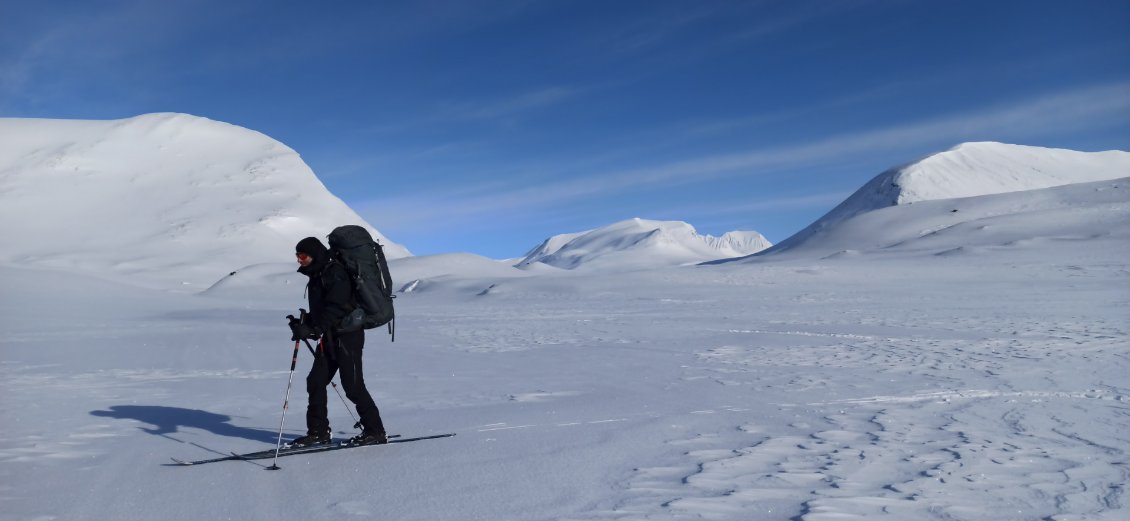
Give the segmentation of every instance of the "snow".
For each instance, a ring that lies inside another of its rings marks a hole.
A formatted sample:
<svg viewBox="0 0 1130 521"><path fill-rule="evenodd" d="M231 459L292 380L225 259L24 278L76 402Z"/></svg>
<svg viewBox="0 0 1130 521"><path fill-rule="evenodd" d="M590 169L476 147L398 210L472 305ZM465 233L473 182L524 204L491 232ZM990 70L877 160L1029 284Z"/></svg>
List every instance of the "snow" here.
<svg viewBox="0 0 1130 521"><path fill-rule="evenodd" d="M1042 189L1071 184L1115 179L1130 176L1130 152L1110 151L1094 153L987 142L963 144L911 164L891 169L875 177L834 209L805 229L762 253L774 254L800 247L808 242L823 243L831 230L858 215L894 206L949 199L955 199ZM867 234L854 234L864 239Z"/></svg>
<svg viewBox="0 0 1130 521"><path fill-rule="evenodd" d="M334 225L355 223L367 226L393 259L410 255L405 248L388 240L326 189L294 150L256 131L185 114L151 114L116 121L91 121L0 118L0 231L7 241L0 260L12 264L82 272L157 288L199 291L229 272L249 265L289 258L298 239L308 236L325 237Z"/></svg>
<svg viewBox="0 0 1130 521"><path fill-rule="evenodd" d="M731 231L720 237L700 236L691 224L679 221L657 221L634 218L592 230L552 236L531 251L516 265L522 269L542 264L570 270L579 268L621 270L673 266L747 255L766 249L772 244L755 231Z"/></svg>
<svg viewBox="0 0 1130 521"><path fill-rule="evenodd" d="M611 249L575 269L519 269L468 253L400 258L390 263L398 291L396 343L379 329L367 333L366 376L389 430L409 437L454 432L456 437L279 459L280 471L263 472L264 462L225 462L192 467L165 466L170 457L198 459L274 446L293 347L284 317L303 304L304 278L287 262L246 262L241 249L216 250L236 258L209 261L236 267L189 292L153 288L149 281L182 279L169 254L158 250L137 262L137 274L167 270L166 278L107 277L98 268L30 259L27 252L0 258L0 316L5 334L0 341L0 520L341 520L530 520L755 519L1124 520L1129 428L1130 194L1124 174L1113 179L1072 179L1054 186L890 205L857 214L779 254L702 266L639 266L626 250ZM168 199L131 193L125 182L115 189L143 219L106 228L82 224L88 254L110 255L96 244L120 245L160 229L151 221ZM4 170L3 182L42 199L20 219L63 222L76 196L53 180ZM304 379L311 357L302 350L284 428L287 437L303 432ZM70 245L4 229L23 250L56 260L70 254ZM353 434L351 416L331 392L330 414L337 438ZM200 219L244 221L243 214L218 202ZM125 151L117 160L125 171L136 164ZM177 176L200 170L190 160Z"/></svg>
<svg viewBox="0 0 1130 521"><path fill-rule="evenodd" d="M768 250L764 256L745 257L741 262L757 262L770 257L805 258L817 257L832 258L866 252L877 255L887 255L903 252L920 252L941 255L995 251L1020 247L1033 242L1052 242L1067 248L1077 241L1084 246L1088 239L1103 237L1130 241L1130 210L1127 206L1130 190L1130 177L1120 179L1067 185L1046 189L953 199L936 200L883 208L860 214L815 232L801 240L788 239L789 246L778 251Z"/></svg>

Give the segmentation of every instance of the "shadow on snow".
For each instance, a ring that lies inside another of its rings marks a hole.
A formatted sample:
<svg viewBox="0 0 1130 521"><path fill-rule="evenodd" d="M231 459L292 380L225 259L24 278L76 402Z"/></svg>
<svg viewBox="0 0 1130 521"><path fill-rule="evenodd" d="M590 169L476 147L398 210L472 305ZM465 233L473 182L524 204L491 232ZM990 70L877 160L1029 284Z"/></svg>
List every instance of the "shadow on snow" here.
<svg viewBox="0 0 1130 521"><path fill-rule="evenodd" d="M230 422L232 417L201 410L162 406L117 405L105 410L96 410L89 413L94 416L136 420L153 425L154 428L139 427L145 432L156 435L165 436L175 433L182 427L200 429L222 436L241 438L255 441L275 443L278 432L234 426Z"/></svg>

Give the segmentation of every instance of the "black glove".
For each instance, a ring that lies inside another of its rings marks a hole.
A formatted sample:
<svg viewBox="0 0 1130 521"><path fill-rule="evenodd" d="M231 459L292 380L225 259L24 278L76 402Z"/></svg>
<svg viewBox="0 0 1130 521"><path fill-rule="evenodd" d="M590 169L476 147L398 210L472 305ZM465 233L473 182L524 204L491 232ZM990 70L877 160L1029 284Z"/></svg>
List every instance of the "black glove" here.
<svg viewBox="0 0 1130 521"><path fill-rule="evenodd" d="M316 340L322 335L319 328L305 323L306 314L302 312L302 319L298 319L289 314L288 316L290 329L292 330L292 341L297 341L305 339Z"/></svg>

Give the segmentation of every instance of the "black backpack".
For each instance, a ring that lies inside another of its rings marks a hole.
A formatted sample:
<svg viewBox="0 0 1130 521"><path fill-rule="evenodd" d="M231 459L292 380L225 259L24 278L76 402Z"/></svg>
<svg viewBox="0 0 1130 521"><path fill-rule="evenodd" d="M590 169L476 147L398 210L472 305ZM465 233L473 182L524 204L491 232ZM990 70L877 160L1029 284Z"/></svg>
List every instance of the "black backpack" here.
<svg viewBox="0 0 1130 521"><path fill-rule="evenodd" d="M370 329L388 324L390 336L395 340L395 317L393 305L392 281L382 246L376 242L365 228L355 225L346 225L334 229L328 236L331 255L345 268L353 283L353 295L357 308L350 314L343 318L337 329L342 332Z"/></svg>

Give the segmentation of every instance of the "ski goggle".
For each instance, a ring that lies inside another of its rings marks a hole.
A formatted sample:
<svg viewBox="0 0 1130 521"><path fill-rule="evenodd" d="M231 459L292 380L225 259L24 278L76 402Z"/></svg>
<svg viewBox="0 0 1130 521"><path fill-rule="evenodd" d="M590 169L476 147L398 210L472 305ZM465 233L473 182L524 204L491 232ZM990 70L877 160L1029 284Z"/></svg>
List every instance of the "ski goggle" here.
<svg viewBox="0 0 1130 521"><path fill-rule="evenodd" d="M296 255L297 259L301 261L305 261L313 258L309 255L305 253L298 252Z"/></svg>

